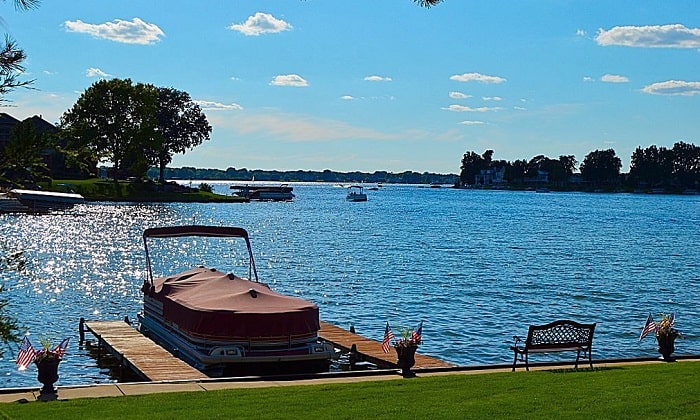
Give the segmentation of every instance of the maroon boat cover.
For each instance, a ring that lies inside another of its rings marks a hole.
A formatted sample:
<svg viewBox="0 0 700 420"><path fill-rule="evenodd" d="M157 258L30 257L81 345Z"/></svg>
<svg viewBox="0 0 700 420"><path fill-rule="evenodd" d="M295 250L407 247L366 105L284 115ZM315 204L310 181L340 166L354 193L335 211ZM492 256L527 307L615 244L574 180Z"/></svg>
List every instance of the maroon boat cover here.
<svg viewBox="0 0 700 420"><path fill-rule="evenodd" d="M299 298L282 295L271 290L266 285L207 268L201 267L172 276L154 279L153 297L163 303L163 311L165 319L175 323L183 330L195 334L213 337L242 338L283 337L316 334L319 329L319 306Z"/></svg>

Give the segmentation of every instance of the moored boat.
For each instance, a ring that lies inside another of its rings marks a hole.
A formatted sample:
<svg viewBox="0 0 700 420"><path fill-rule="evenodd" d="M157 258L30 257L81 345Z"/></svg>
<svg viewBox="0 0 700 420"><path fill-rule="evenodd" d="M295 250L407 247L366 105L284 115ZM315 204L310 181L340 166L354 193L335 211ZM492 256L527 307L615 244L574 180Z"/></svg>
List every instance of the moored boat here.
<svg viewBox="0 0 700 420"><path fill-rule="evenodd" d="M367 196L364 192L362 186L357 185L353 185L348 188L346 199L347 201L356 202L360 202L367 201Z"/></svg>
<svg viewBox="0 0 700 420"><path fill-rule="evenodd" d="M65 193L46 191L19 189L14 189L9 192L21 202L25 206L31 211L46 211L56 209L70 209L76 204L83 203L85 200L82 195L73 193Z"/></svg>
<svg viewBox="0 0 700 420"><path fill-rule="evenodd" d="M21 203L18 199L10 194L6 193L0 193L0 213L20 213L29 212L29 208Z"/></svg>
<svg viewBox="0 0 700 420"><path fill-rule="evenodd" d="M234 185L229 188L235 190L234 195L256 201L291 201L295 196L293 193L293 188L286 184L282 184L278 186L262 185Z"/></svg>
<svg viewBox="0 0 700 420"><path fill-rule="evenodd" d="M198 369L211 376L295 372L315 372L327 370L335 349L329 344L321 343L317 337L320 326L318 306L308 301L274 292L266 284L259 282L248 235L245 229L234 227L194 226L178 226L146 229L143 235L148 271L148 276L143 284L144 300L143 314L139 314L141 331ZM248 279L211 268L200 267L164 277L154 277L148 247L149 239L191 237L243 238L248 256Z"/></svg>

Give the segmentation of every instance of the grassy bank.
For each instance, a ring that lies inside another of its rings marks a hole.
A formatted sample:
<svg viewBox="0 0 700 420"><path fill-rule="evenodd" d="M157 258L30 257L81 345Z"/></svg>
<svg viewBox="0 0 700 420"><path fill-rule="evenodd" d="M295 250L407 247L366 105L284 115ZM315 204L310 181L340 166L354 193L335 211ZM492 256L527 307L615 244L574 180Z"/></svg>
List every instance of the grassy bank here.
<svg viewBox="0 0 700 420"><path fill-rule="evenodd" d="M116 183L112 180L94 178L83 180L55 180L49 185L41 185L47 190L62 192L75 192L81 194L87 201L114 201L137 202L243 202L248 201L239 197L220 195L170 183L162 185L151 182L137 182L121 181Z"/></svg>
<svg viewBox="0 0 700 420"><path fill-rule="evenodd" d="M148 395L50 402L12 403L0 405L0 412L8 418L27 419L45 418L60 419L91 418L107 419L244 418L286 419L295 418L379 418L383 419L490 418L697 418L700 411L700 362L679 362L584 370L548 371L437 376L346 384L314 385Z"/></svg>

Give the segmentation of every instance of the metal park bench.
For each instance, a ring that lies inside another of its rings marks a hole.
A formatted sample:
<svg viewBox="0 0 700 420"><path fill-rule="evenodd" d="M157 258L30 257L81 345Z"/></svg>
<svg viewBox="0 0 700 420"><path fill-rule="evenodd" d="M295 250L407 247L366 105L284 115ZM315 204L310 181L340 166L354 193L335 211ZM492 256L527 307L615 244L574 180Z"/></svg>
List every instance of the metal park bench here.
<svg viewBox="0 0 700 420"><path fill-rule="evenodd" d="M547 324L529 326L526 341L514 335L515 343L510 348L514 353L514 359L512 371L515 371L518 360L525 363L525 368L529 371L528 357L529 353L539 353L573 351L577 352L575 368L578 368L578 363L581 355L588 356L590 368L593 368L591 354L593 335L596 324L582 324L568 320L558 320Z"/></svg>

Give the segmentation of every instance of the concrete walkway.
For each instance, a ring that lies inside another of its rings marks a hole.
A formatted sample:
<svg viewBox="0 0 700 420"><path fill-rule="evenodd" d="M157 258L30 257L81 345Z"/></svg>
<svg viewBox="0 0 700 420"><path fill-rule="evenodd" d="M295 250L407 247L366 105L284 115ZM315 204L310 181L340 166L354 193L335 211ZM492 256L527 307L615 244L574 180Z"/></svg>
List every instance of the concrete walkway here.
<svg viewBox="0 0 700 420"><path fill-rule="evenodd" d="M167 392L198 392L228 389L238 389L343 383L351 383L371 381L406 380L395 370L377 370L371 371L344 372L302 376L292 376L263 379L250 377L246 378L214 379L191 381L171 381L105 384L78 386L59 386L57 395L46 398L39 393L39 386L35 389L0 389L0 403L25 402L51 400L69 400L83 398L116 397L130 395L138 395ZM470 366L440 369L416 370L416 377L425 377L437 375L480 374L511 371L511 365L492 365L488 366ZM635 359L593 360L594 368L603 368L617 366L653 363L668 363L654 358L639 358ZM535 363L530 365L531 370L573 369L572 363ZM700 355L678 357L677 362L700 361ZM519 367L516 374L525 374L525 369Z"/></svg>

